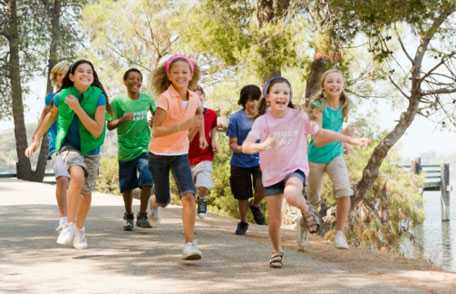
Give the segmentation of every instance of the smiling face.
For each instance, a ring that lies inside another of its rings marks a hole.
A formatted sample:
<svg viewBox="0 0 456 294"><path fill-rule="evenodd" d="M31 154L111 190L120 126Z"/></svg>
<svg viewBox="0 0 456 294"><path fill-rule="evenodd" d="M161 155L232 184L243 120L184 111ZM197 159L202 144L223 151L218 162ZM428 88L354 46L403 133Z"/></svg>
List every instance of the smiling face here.
<svg viewBox="0 0 456 294"><path fill-rule="evenodd" d="M174 87L178 90L187 90L189 85L192 78L192 74L190 66L186 61L180 60L178 60L171 64L168 74L168 78Z"/></svg>
<svg viewBox="0 0 456 294"><path fill-rule="evenodd" d="M341 95L344 89L344 80L342 74L339 72L330 72L325 78L322 85L323 91L327 96L329 98L339 98Z"/></svg>
<svg viewBox="0 0 456 294"><path fill-rule="evenodd" d="M84 92L94 81L94 73L93 69L91 65L87 63L80 63L75 69L73 73L70 73L69 77L70 79L73 83L75 88L79 90L80 92Z"/></svg>
<svg viewBox="0 0 456 294"><path fill-rule="evenodd" d="M62 85L63 78L65 77L66 72L58 71L60 72L58 72L54 75L55 81L54 79L54 84L56 89L60 89Z"/></svg>
<svg viewBox="0 0 456 294"><path fill-rule="evenodd" d="M269 91L267 96L267 100L271 109L271 111L276 112L284 112L288 107L290 100L291 89L290 89L289 85L285 82L278 82L269 87Z"/></svg>
<svg viewBox="0 0 456 294"><path fill-rule="evenodd" d="M124 81L124 83L126 87L128 92L134 94L138 94L140 91L142 84L142 78L141 74L135 71L130 71Z"/></svg>

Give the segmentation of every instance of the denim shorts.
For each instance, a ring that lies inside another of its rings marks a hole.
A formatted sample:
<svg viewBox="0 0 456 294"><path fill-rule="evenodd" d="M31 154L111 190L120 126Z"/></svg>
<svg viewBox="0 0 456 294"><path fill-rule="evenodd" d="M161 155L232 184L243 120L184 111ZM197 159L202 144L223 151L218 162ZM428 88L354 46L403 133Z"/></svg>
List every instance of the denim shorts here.
<svg viewBox="0 0 456 294"><path fill-rule="evenodd" d="M281 181L273 185L265 187L265 196L270 196L278 194L283 194L286 182L289 178L294 177L298 178L301 181L305 184L305 176L304 172L299 169L289 174Z"/></svg>
<svg viewBox="0 0 456 294"><path fill-rule="evenodd" d="M120 192L122 193L129 190L132 190L138 187L152 186L154 182L152 174L149 168L149 153L143 153L136 158L132 160L126 161L118 161L119 165L119 180Z"/></svg>
<svg viewBox="0 0 456 294"><path fill-rule="evenodd" d="M171 171L175 180L180 196L184 193L190 192L195 194L195 187L193 183L191 171L187 154L181 155L157 155L150 152L149 167L154 176L155 184L155 193L158 205L164 207L170 203L170 187L169 172Z"/></svg>

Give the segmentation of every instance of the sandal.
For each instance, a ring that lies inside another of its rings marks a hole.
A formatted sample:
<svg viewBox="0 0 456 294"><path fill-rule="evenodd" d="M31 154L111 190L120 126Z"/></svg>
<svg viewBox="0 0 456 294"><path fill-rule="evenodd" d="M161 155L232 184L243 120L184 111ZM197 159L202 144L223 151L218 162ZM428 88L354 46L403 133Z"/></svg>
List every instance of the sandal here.
<svg viewBox="0 0 456 294"><path fill-rule="evenodd" d="M271 256L269 262L269 266L272 268L282 268L283 264L283 259L284 253L282 252L278 253L276 253Z"/></svg>
<svg viewBox="0 0 456 294"><path fill-rule="evenodd" d="M308 232L312 234L318 233L320 229L320 225L321 223L319 215L312 205L308 204L308 211L304 214L303 215L303 220L307 226Z"/></svg>

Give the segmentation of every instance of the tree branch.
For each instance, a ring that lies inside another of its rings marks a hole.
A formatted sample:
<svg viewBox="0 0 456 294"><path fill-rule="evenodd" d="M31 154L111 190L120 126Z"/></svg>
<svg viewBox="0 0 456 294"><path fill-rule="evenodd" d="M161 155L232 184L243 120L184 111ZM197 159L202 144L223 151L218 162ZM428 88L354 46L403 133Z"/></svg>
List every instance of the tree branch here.
<svg viewBox="0 0 456 294"><path fill-rule="evenodd" d="M456 93L456 87L454 88L449 87L445 88L440 88L435 90L423 91L421 92L421 96L439 95L440 94L449 94Z"/></svg>
<svg viewBox="0 0 456 294"><path fill-rule="evenodd" d="M406 94L398 84L393 80L391 76L388 76L388 78L393 85L403 96L409 100L410 98L410 96Z"/></svg>

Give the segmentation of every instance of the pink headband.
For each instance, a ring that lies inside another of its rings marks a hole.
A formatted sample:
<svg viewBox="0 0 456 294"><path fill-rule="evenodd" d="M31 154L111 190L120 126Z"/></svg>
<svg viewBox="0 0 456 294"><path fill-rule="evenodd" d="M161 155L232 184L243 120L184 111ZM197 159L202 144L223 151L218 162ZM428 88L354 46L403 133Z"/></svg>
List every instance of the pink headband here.
<svg viewBox="0 0 456 294"><path fill-rule="evenodd" d="M165 62L164 67L166 73L169 73L169 71L171 64L178 60L183 60L189 64L191 69L192 74L194 71L195 66L194 62L185 56L181 54L176 54L172 56Z"/></svg>

